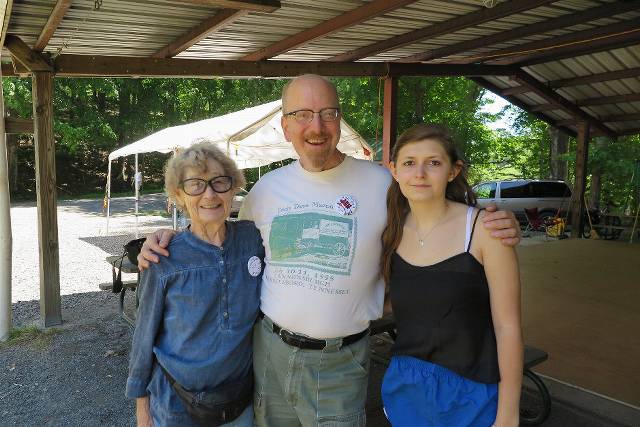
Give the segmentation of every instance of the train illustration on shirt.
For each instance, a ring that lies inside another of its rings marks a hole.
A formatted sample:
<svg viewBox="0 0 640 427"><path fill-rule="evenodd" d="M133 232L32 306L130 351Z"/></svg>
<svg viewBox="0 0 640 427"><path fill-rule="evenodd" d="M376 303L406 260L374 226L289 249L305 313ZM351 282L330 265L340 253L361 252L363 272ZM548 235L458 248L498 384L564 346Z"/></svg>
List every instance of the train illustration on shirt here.
<svg viewBox="0 0 640 427"><path fill-rule="evenodd" d="M340 274L349 274L350 267L353 256L355 224L354 218L349 216L340 216L315 212L305 212L300 213L275 216L272 222L269 243L271 250L271 264L276 265L306 267L313 269Z"/></svg>

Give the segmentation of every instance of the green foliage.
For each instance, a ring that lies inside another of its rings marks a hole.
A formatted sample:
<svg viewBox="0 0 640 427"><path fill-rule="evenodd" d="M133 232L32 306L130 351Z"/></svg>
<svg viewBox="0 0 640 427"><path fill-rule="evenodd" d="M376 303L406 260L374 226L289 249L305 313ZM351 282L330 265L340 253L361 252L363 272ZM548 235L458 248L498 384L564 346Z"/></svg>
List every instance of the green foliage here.
<svg viewBox="0 0 640 427"><path fill-rule="evenodd" d="M598 144L591 144L589 154L589 166L590 170L598 169L602 171L601 200L603 204L611 204L615 210L622 211L630 207L632 212L636 209L640 200L640 135L630 137L621 138L616 141L604 139Z"/></svg>
<svg viewBox="0 0 640 427"><path fill-rule="evenodd" d="M56 143L57 186L64 198L91 193L102 195L105 189L108 153L166 127L193 122L279 99L285 80L261 79L118 79L114 78L92 79L55 78L54 91L54 128ZM549 175L550 139L547 124L512 106L495 115L480 112L486 101L484 90L470 80L454 77L434 78L402 77L398 85L398 133L421 121L443 124L452 130L464 157L471 165L470 182L514 177L543 178ZM371 77L333 79L341 98L341 108L350 125L366 139L374 150L377 161L382 157L382 129L383 79ZM623 206L630 203L630 195L635 191L637 201L638 185L631 182L635 161L640 158L640 138L636 136L602 144L592 144L588 168L602 171L602 197ZM19 166L17 177L10 185L13 199L33 198L35 188L34 151L30 135L20 136L15 155ZM4 78L3 85L6 108L11 116L28 118L32 116L31 79ZM168 155L157 153L148 153L140 157L140 168L144 176L144 189L161 189L163 185L163 167ZM133 192L133 158L121 158L113 162L112 194ZM285 161L245 171L249 189L260 175L289 162ZM511 126L509 130L492 131L485 124L503 115L510 116ZM571 171L575 156L575 142L571 141L571 150L566 156ZM640 180L640 170L635 178Z"/></svg>

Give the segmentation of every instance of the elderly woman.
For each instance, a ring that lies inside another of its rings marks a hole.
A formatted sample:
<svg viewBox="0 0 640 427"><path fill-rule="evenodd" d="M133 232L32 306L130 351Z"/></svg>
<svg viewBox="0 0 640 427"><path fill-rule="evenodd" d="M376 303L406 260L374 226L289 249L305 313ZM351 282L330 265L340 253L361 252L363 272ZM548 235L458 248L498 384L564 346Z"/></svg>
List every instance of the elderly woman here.
<svg viewBox="0 0 640 427"><path fill-rule="evenodd" d="M171 241L169 248L171 255L143 272L141 278L141 297L131 354L126 390L127 397L136 398L136 413L139 425L172 426L206 425L253 426L252 393L253 382L252 369L251 331L258 313L260 284L264 251L258 230L248 221L227 221L233 197L246 180L233 161L210 143L202 142L176 154L167 164L165 175L166 192L191 219L190 228L177 234Z"/></svg>

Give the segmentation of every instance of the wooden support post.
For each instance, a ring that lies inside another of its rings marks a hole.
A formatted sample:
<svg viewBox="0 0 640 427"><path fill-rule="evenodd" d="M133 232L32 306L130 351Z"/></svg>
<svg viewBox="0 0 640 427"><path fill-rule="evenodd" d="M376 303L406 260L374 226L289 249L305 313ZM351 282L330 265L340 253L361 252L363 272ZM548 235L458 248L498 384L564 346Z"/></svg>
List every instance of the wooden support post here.
<svg viewBox="0 0 640 427"><path fill-rule="evenodd" d="M41 319L45 327L62 324L61 309L59 267L59 256L57 218L55 148L53 128L53 73L45 71L35 71L33 75L33 85L32 89L35 145L36 183L38 219L40 290L40 309Z"/></svg>
<svg viewBox="0 0 640 427"><path fill-rule="evenodd" d="M584 225L584 197L586 185L586 173L588 156L588 152L590 136L590 127L588 122L581 122L578 127L576 154L575 181L573 192L571 211L571 222L572 226L571 237L576 238L582 237Z"/></svg>
<svg viewBox="0 0 640 427"><path fill-rule="evenodd" d="M0 120L0 342L7 340L12 326L12 307L11 290L12 268L12 235L10 215L10 201L8 167L7 149L6 138L4 131L4 120ZM0 73L0 115L4 116L4 101L1 82L2 76Z"/></svg>
<svg viewBox="0 0 640 427"><path fill-rule="evenodd" d="M384 80L383 122L383 134L382 159L383 165L387 166L390 161L391 152L395 143L397 132L397 103L398 81L398 77L388 76Z"/></svg>

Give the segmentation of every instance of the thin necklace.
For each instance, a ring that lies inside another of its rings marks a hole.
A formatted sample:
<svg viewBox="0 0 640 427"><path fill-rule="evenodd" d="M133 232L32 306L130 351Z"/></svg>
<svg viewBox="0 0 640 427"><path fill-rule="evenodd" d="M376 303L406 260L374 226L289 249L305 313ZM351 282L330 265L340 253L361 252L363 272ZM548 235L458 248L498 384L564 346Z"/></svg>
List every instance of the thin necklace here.
<svg viewBox="0 0 640 427"><path fill-rule="evenodd" d="M420 227L416 226L416 232L418 236L418 242L421 247L424 247L424 243L425 239L429 236L438 225L443 222L447 215L448 209L448 204L445 203L445 211L443 215L435 224L430 230L428 230L424 236L420 236L419 228ZM417 222L416 220L416 224L417 226Z"/></svg>

